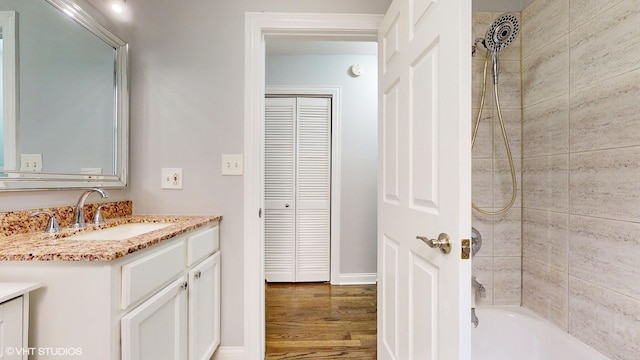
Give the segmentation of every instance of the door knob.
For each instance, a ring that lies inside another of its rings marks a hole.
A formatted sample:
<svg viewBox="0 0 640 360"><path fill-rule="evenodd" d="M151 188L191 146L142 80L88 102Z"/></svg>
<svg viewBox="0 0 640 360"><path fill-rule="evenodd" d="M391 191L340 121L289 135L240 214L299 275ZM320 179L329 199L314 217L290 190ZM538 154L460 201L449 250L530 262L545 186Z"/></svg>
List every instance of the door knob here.
<svg viewBox="0 0 640 360"><path fill-rule="evenodd" d="M286 208L289 208L290 206L287 202L285 205Z"/></svg>
<svg viewBox="0 0 640 360"><path fill-rule="evenodd" d="M438 239L429 239L426 237L421 236L417 236L416 238L426 243L429 247L434 248L438 248L445 254L449 254L451 251L451 245L449 236L445 233L441 233L438 237Z"/></svg>

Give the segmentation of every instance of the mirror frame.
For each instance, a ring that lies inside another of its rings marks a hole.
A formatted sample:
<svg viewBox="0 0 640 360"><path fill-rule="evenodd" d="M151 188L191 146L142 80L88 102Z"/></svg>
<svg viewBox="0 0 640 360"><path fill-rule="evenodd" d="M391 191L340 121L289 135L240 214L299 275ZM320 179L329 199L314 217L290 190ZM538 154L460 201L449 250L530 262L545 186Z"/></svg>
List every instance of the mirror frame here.
<svg viewBox="0 0 640 360"><path fill-rule="evenodd" d="M113 158L115 175L37 173L28 173L16 171L3 171L9 176L0 178L0 191L24 191L58 189L72 189L92 187L110 188L115 189L127 187L128 173L129 123L128 53L128 44L100 24L72 0L45 0L66 15L72 18L80 25L114 48L115 52L114 60L115 82L115 112L116 116L115 127L116 132L115 141L115 153ZM20 116L16 114L16 122Z"/></svg>

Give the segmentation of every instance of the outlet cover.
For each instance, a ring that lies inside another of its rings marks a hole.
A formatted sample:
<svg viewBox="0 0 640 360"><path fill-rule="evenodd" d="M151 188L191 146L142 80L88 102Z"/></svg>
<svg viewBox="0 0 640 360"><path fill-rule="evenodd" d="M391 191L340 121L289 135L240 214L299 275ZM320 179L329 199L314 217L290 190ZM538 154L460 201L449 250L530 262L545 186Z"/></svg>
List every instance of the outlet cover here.
<svg viewBox="0 0 640 360"><path fill-rule="evenodd" d="M42 158L42 154L21 154L20 157L21 164L20 167L20 171L25 172L41 172L42 170L43 162Z"/></svg>
<svg viewBox="0 0 640 360"><path fill-rule="evenodd" d="M162 174L161 189L183 189L183 172L182 168L162 168Z"/></svg>
<svg viewBox="0 0 640 360"><path fill-rule="evenodd" d="M221 160L221 171L222 175L226 175L239 176L243 175L243 154L223 154Z"/></svg>

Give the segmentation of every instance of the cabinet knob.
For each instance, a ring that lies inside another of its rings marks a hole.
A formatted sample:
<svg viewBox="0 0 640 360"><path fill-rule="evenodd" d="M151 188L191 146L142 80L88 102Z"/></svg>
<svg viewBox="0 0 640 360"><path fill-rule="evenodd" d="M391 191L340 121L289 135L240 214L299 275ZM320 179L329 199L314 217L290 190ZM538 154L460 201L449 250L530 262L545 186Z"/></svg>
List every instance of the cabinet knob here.
<svg viewBox="0 0 640 360"><path fill-rule="evenodd" d="M186 281L185 281L180 285L180 289L183 290L187 290L188 286L188 282Z"/></svg>
<svg viewBox="0 0 640 360"><path fill-rule="evenodd" d="M198 270L194 275L196 279L199 279L200 278L202 274L200 270Z"/></svg>

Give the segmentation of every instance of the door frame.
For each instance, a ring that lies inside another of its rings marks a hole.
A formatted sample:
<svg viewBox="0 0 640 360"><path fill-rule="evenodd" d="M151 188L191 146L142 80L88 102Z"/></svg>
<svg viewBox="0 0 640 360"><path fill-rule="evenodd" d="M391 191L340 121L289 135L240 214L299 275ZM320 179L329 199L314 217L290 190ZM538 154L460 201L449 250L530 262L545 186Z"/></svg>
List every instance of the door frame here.
<svg viewBox="0 0 640 360"><path fill-rule="evenodd" d="M377 34L383 15L375 14L295 13L246 12L245 17L245 82L244 153L245 171L244 180L243 221L244 237L243 241L244 255L244 345L246 359L263 359L265 352L264 246L264 220L259 216L262 212L264 202L263 139L264 102L265 94L265 35L294 37L306 39L377 41Z"/></svg>
<svg viewBox="0 0 640 360"><path fill-rule="evenodd" d="M340 223L341 165L340 161L341 157L341 135L342 131L340 114L341 106L340 98L341 90L341 86L318 86L270 85L266 87L265 96L271 95L278 96L289 95L293 97L315 97L319 96L331 98L330 141L331 141L330 170L330 247L330 283L336 285L340 284Z"/></svg>

